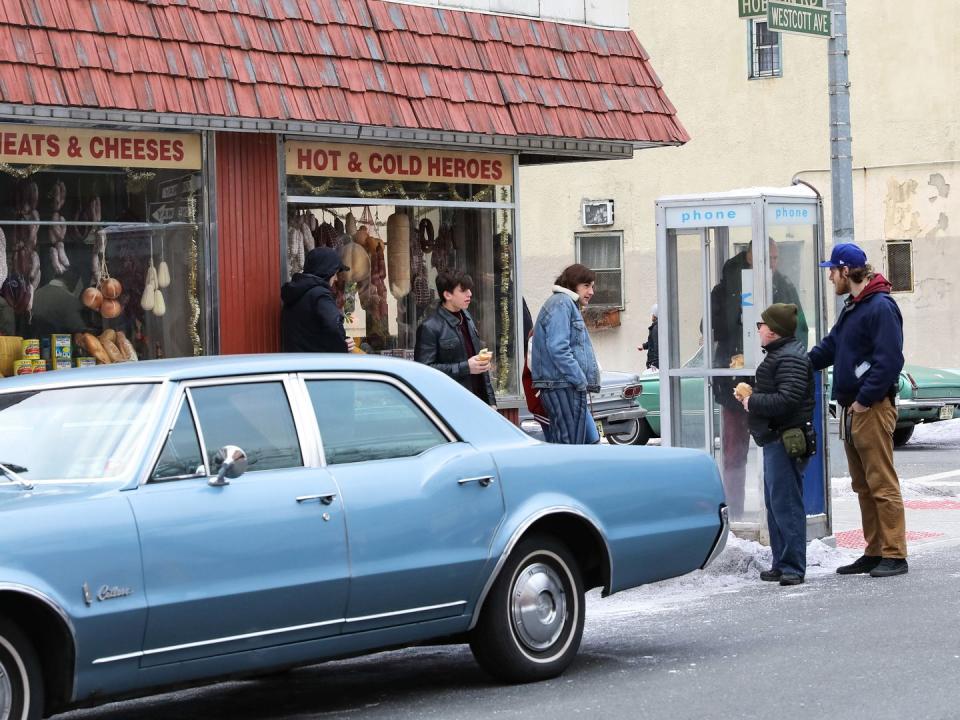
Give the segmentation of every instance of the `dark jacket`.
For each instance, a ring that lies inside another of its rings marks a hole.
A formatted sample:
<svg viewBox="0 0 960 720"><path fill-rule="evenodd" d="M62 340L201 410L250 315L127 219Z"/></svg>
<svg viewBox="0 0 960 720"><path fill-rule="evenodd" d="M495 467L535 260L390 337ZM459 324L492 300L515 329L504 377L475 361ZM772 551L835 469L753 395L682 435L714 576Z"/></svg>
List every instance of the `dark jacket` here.
<svg viewBox="0 0 960 720"><path fill-rule="evenodd" d="M282 349L286 352L347 352L346 335L343 324L343 315L338 308L329 281L336 273L340 266L338 258L335 267L328 261L304 265L304 272L295 274L281 289L282 308L281 317Z"/></svg>
<svg viewBox="0 0 960 720"><path fill-rule="evenodd" d="M414 357L416 361L426 364L448 375L489 405L495 405L495 395L488 371L480 375L478 384L483 388L482 393L475 392L473 376L469 370L467 353L459 325L459 318L443 307L439 302L436 311L422 322L417 331ZM475 352L479 352L483 348L474 322L468 311L463 311Z"/></svg>
<svg viewBox="0 0 960 720"><path fill-rule="evenodd" d="M885 397L894 397L898 391L900 373L904 363L903 353L902 316L896 303L890 295L891 284L880 274L875 274L857 297L848 296L837 320L830 332L809 354L815 370L833 366L832 397L845 408L856 401L869 407Z"/></svg>
<svg viewBox="0 0 960 720"><path fill-rule="evenodd" d="M795 337L779 338L762 349L767 354L757 368L754 389L749 401L749 427L751 434L758 445L762 446L776 440L783 430L800 427L811 421L814 408L814 382L812 365L802 344Z"/></svg>
<svg viewBox="0 0 960 720"><path fill-rule="evenodd" d="M752 267L745 249L727 260L722 267L720 280L711 292L711 322L716 347L714 355L715 367L728 368L734 355L743 354L742 295L742 271ZM798 306L798 320L795 336L805 346L808 335L808 327L797 289L783 273L775 270L772 277L772 303L791 303ZM722 405L737 411L739 405L732 393L733 388L738 382L750 379L745 377L716 377L713 386L715 399Z"/></svg>
<svg viewBox="0 0 960 720"><path fill-rule="evenodd" d="M647 351L646 368L659 368L658 345L658 321L656 318L648 329L648 338L642 347Z"/></svg>

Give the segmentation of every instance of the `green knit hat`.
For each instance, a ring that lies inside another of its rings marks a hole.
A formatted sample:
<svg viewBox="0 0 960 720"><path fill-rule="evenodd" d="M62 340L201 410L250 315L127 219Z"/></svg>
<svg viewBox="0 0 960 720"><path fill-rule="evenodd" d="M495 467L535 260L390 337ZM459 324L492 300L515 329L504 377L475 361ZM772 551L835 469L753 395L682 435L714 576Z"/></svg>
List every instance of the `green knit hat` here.
<svg viewBox="0 0 960 720"><path fill-rule="evenodd" d="M768 327L772 331L781 337L790 337L794 335L797 325L798 307L794 304L776 303L771 305L760 314L763 321Z"/></svg>

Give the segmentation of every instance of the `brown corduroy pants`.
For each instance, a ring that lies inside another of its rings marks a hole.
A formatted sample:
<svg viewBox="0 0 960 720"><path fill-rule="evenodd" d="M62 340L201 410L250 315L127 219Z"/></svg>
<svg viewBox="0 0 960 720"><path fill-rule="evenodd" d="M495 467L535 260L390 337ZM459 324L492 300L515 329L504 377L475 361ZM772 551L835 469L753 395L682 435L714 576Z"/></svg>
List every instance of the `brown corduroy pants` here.
<svg viewBox="0 0 960 720"><path fill-rule="evenodd" d="M852 480L852 488L858 496L866 545L865 554L887 558L907 558L905 515L899 480L893 462L893 432L896 424L897 410L891 401L885 397L861 414L846 410L852 417L850 423L850 437L843 443Z"/></svg>

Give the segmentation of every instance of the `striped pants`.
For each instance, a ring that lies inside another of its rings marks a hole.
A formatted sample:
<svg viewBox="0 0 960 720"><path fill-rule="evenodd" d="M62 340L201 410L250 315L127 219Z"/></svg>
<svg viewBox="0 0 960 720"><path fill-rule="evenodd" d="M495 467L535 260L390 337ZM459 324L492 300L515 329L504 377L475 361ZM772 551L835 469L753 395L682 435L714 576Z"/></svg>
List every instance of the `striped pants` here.
<svg viewBox="0 0 960 720"><path fill-rule="evenodd" d="M578 391L572 388L545 388L540 390L540 398L547 411L551 423L550 442L560 444L591 444L598 443L600 439L596 424L588 409L587 393Z"/></svg>

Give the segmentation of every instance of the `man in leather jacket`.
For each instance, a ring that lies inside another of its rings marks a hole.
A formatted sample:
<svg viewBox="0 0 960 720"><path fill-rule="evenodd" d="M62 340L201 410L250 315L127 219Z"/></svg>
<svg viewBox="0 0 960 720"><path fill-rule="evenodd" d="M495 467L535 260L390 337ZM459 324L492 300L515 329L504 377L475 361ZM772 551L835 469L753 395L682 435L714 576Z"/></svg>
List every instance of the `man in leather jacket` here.
<svg viewBox="0 0 960 720"><path fill-rule="evenodd" d="M436 286L441 299L435 312L423 321L417 331L414 360L428 365L448 375L487 404L496 407L495 395L489 373L492 354L479 354L483 348L474 321L467 310L472 298L472 277L460 271L444 270L437 275Z"/></svg>

